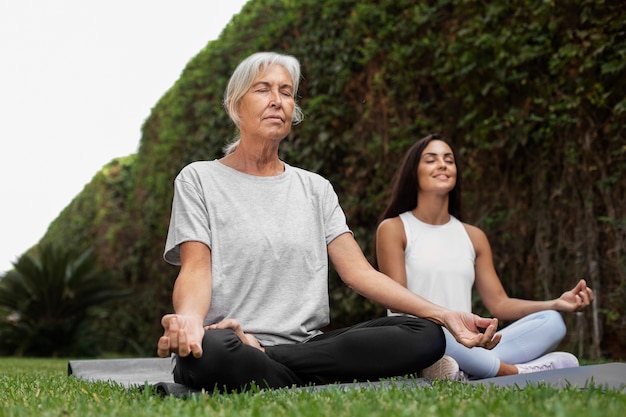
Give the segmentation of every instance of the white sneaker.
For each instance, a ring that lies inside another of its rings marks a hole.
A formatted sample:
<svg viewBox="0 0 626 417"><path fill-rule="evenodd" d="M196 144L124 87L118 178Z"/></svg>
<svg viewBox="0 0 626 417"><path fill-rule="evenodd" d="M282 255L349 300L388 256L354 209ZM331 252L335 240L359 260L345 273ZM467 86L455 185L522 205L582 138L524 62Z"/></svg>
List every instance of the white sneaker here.
<svg viewBox="0 0 626 417"><path fill-rule="evenodd" d="M524 374L565 368L578 367L579 363L575 356L566 352L552 352L526 363L514 365L518 368L518 374Z"/></svg>
<svg viewBox="0 0 626 417"><path fill-rule="evenodd" d="M429 367L425 368L420 372L420 376L426 378L433 380L466 380L467 378L464 373L460 370L457 362L451 357L445 354L442 358Z"/></svg>

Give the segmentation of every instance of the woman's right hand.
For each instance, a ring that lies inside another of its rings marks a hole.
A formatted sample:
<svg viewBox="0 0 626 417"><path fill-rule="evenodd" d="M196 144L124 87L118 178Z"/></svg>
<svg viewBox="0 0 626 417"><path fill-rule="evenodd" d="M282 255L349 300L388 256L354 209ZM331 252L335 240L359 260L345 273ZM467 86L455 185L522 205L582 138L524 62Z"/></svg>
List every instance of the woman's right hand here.
<svg viewBox="0 0 626 417"><path fill-rule="evenodd" d="M161 323L164 329L164 333L158 341L157 350L158 357L168 357L173 353L177 354L183 358L191 354L196 358L202 357L202 341L204 336L203 317L191 315L168 314L163 316Z"/></svg>

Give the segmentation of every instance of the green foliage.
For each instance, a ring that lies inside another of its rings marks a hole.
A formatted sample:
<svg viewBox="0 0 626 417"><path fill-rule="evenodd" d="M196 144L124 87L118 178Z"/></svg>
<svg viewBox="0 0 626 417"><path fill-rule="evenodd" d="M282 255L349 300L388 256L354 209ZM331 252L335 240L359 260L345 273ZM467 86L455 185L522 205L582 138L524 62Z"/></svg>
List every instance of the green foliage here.
<svg viewBox="0 0 626 417"><path fill-rule="evenodd" d="M115 285L110 278L110 274L99 269L93 251L87 251L77 256L71 253L46 245L40 245L37 249L38 255L22 255L14 265L14 270L9 272L0 282L0 308L6 313L0 323L0 337L2 341L2 352L16 355L47 356L93 354L92 339L88 328L89 320L88 312L95 307L127 294L127 291Z"/></svg>
<svg viewBox="0 0 626 417"><path fill-rule="evenodd" d="M171 287L177 271L161 260L168 223L174 176L190 161L218 158L225 143L238 134L220 104L228 78L240 59L259 50L286 52L300 58L303 74L298 100L307 116L281 145L281 157L288 163L321 173L333 183L360 246L369 254L379 214L384 206L392 176L405 150L420 137L436 130L454 139L463 171L464 220L482 227L490 238L499 274L509 295L527 298L551 298L572 287L579 277L585 277L599 295L600 328L586 328L586 338L601 338L604 355L626 356L624 314L626 271L625 181L626 163L626 17L622 2L613 0L484 2L472 0L396 1L251 0L216 39L191 59L180 78L155 106L143 127L138 155L114 161L102 170L51 226L43 241L79 250L94 246L100 262L131 287L137 303L115 312L115 320L126 340L133 339L136 346L118 345L115 349L139 349L151 354L160 332L159 317L171 308ZM332 327L349 324L384 313L384 309L357 296L331 271Z"/></svg>

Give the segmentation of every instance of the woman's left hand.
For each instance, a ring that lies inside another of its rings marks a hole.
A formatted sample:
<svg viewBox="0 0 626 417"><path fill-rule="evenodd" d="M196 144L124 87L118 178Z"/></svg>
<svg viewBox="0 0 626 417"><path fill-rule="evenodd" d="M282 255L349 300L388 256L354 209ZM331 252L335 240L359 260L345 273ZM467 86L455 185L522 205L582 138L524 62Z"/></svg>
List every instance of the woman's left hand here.
<svg viewBox="0 0 626 417"><path fill-rule="evenodd" d="M580 311L587 307L594 299L594 294L592 289L588 287L585 280L581 279L575 287L571 290L563 293L556 301L556 310L561 311L573 312Z"/></svg>
<svg viewBox="0 0 626 417"><path fill-rule="evenodd" d="M494 318L484 318L468 312L450 311L443 314L443 324L455 338L460 343L469 348L476 347L482 347L486 349L493 349L499 342L502 336L500 333L496 333L498 325L498 320ZM484 328L484 333L479 330Z"/></svg>
<svg viewBox="0 0 626 417"><path fill-rule="evenodd" d="M264 348L262 346L256 337L253 336L244 332L240 324L236 319L232 318L227 318L219 322L205 327L206 330L223 329L229 329L233 330L240 340L245 344L253 347L260 350L260 351L265 352Z"/></svg>

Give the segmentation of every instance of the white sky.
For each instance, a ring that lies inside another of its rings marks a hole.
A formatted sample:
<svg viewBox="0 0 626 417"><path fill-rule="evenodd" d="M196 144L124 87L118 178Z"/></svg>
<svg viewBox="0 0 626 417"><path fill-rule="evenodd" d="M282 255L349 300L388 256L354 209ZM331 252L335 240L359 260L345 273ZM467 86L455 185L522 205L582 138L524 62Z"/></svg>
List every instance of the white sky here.
<svg viewBox="0 0 626 417"><path fill-rule="evenodd" d="M138 149L141 126L160 97L176 82L185 66L208 42L217 38L234 14L238 14L247 0L0 0L0 274L12 268L12 263L44 235L49 225L103 166L115 158L135 153Z"/></svg>

